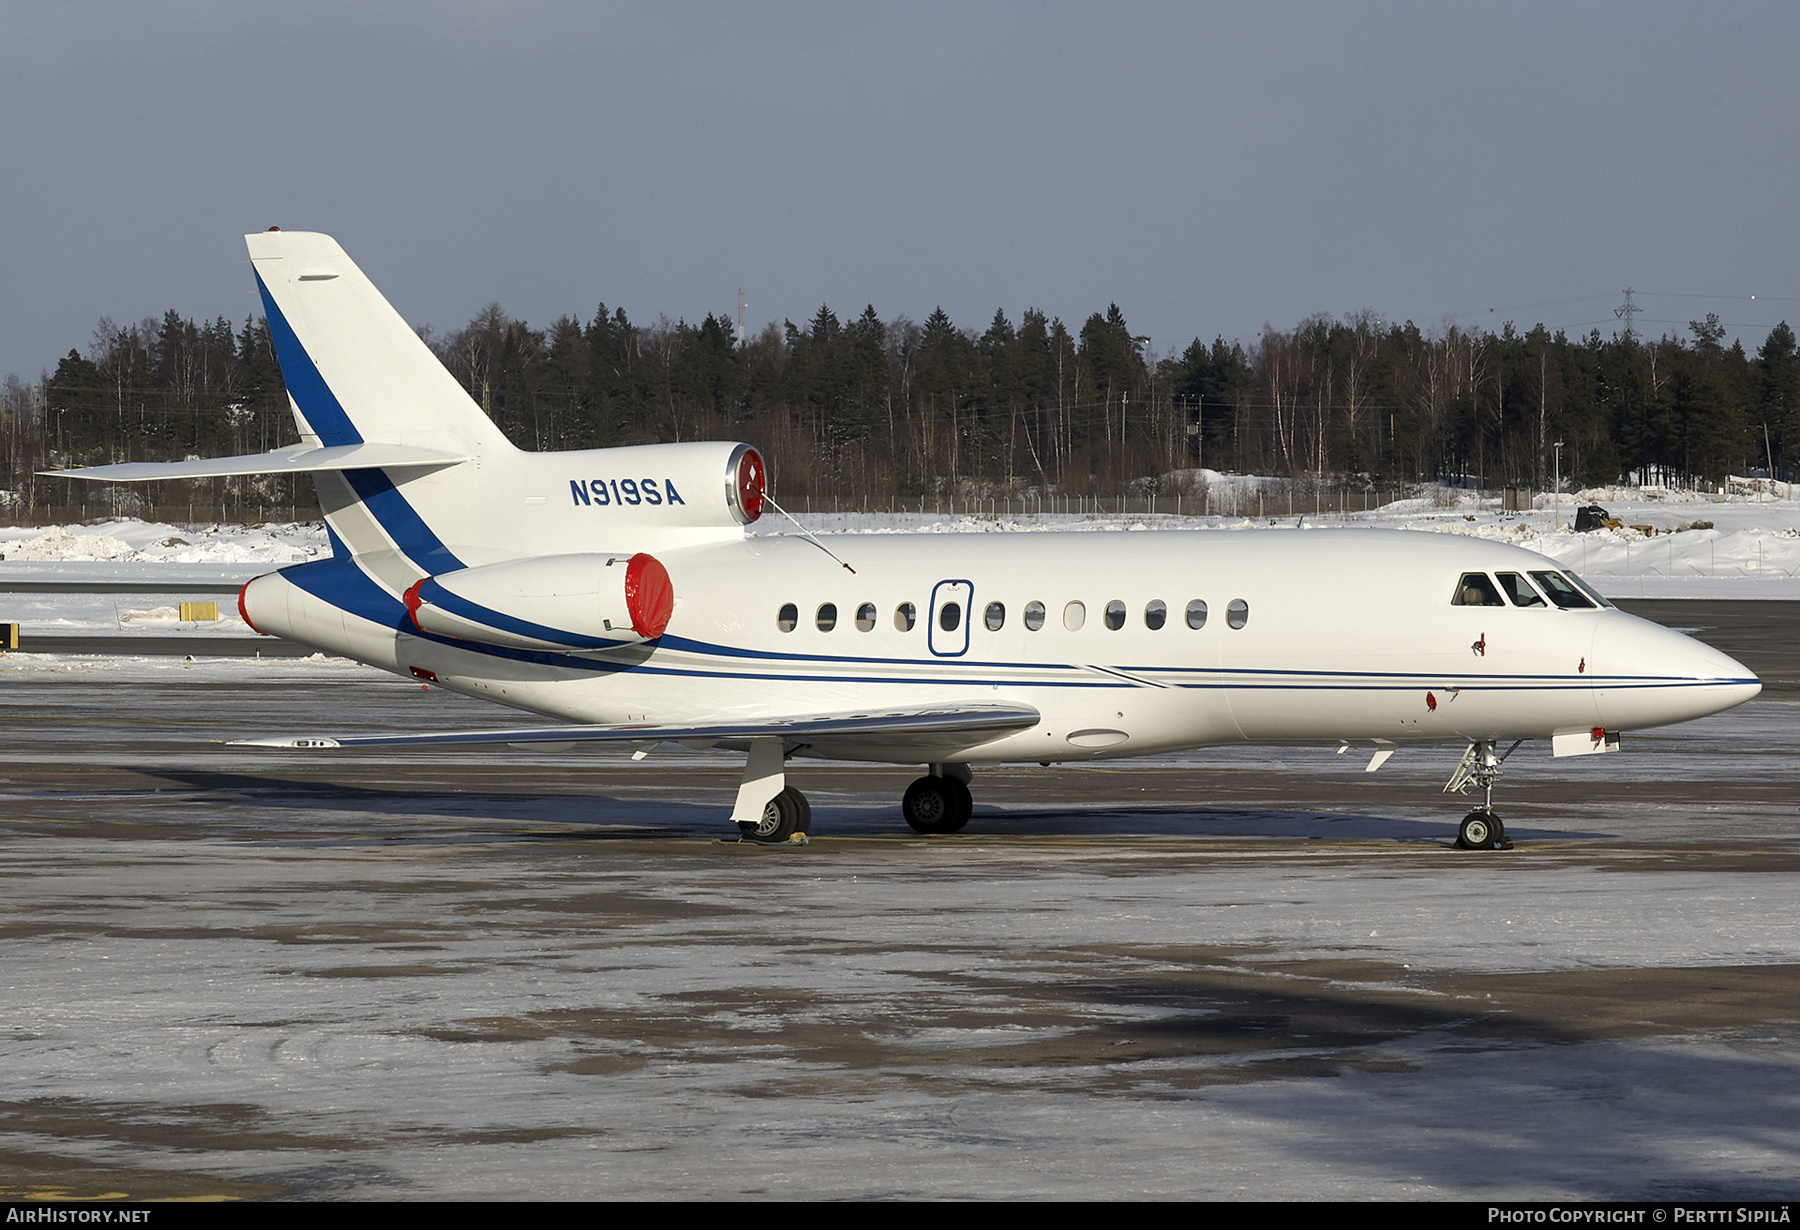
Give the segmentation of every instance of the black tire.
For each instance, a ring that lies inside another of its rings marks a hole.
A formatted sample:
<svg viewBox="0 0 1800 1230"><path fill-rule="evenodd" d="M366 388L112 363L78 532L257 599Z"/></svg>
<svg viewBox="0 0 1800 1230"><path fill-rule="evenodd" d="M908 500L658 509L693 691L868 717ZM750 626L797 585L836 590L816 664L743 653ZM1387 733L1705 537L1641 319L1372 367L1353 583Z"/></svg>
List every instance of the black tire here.
<svg viewBox="0 0 1800 1230"><path fill-rule="evenodd" d="M795 810L796 816L794 831L803 834L809 832L812 815L809 801L803 793L792 787L789 787L782 793L789 798Z"/></svg>
<svg viewBox="0 0 1800 1230"><path fill-rule="evenodd" d="M1465 816L1459 827L1458 844L1466 849L1493 849L1502 838L1502 827L1497 817L1485 811L1474 811Z"/></svg>
<svg viewBox="0 0 1800 1230"><path fill-rule="evenodd" d="M909 826L919 833L935 833L953 831L944 827L947 822L959 827L957 805L959 796L949 787L960 784L951 779L927 776L916 780L907 788L902 801L902 814Z"/></svg>
<svg viewBox="0 0 1800 1230"><path fill-rule="evenodd" d="M946 833L960 831L971 817L973 804L972 795L967 785L956 778L940 778L953 798L954 806L953 812L942 822L936 831Z"/></svg>
<svg viewBox="0 0 1800 1230"><path fill-rule="evenodd" d="M797 830L800 810L789 796L790 792L785 790L767 803L760 822L739 822L740 831L744 839L765 843L778 843L787 841Z"/></svg>

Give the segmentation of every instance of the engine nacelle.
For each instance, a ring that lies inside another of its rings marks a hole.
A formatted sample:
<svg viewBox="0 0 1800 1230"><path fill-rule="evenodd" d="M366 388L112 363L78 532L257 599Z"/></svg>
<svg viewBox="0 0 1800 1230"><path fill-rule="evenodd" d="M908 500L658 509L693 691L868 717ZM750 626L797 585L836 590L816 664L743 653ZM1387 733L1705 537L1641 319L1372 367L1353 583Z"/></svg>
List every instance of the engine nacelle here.
<svg viewBox="0 0 1800 1230"><path fill-rule="evenodd" d="M554 493L553 499L600 529L609 523L654 528L734 527L756 521L764 509L767 475L761 455L752 446L722 441L621 447L531 455L528 463Z"/></svg>
<svg viewBox="0 0 1800 1230"><path fill-rule="evenodd" d="M643 642L663 635L672 613L674 593L666 568L650 554L575 554L539 557L468 568L420 580L404 596L413 624L423 632L506 647L537 650L602 649Z"/></svg>

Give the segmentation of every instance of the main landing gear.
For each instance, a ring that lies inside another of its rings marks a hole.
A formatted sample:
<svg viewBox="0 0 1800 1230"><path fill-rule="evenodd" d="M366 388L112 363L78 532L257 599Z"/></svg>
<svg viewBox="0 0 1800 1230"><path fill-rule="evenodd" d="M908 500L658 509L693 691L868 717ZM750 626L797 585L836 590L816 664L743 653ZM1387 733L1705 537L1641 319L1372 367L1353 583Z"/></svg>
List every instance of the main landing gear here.
<svg viewBox="0 0 1800 1230"><path fill-rule="evenodd" d="M1444 789L1445 793L1464 793L1472 786L1483 789L1484 802L1464 817L1459 827L1456 845L1462 849L1505 850L1513 848L1513 844L1506 836L1503 821L1492 809L1492 788L1501 774L1503 763L1524 740L1517 741L1504 753L1496 756L1492 740L1473 741L1454 774Z"/></svg>
<svg viewBox="0 0 1800 1230"><path fill-rule="evenodd" d="M972 813L972 797L968 784L972 776L967 764L932 764L929 775L916 780L907 788L902 801L902 813L909 826L919 833L954 833L964 828Z"/></svg>
<svg viewBox="0 0 1800 1230"><path fill-rule="evenodd" d="M796 833L807 833L810 827L811 815L810 805L803 793L792 787L787 787L765 805L761 818L756 821L740 821L738 825L743 839L766 843L778 843L787 841Z"/></svg>

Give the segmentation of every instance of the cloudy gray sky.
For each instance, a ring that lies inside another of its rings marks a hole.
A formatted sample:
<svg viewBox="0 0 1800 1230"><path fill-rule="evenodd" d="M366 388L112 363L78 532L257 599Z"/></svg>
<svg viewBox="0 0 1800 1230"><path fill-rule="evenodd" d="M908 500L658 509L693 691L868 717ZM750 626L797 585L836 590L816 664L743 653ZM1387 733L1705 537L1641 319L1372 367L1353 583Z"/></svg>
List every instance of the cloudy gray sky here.
<svg viewBox="0 0 1800 1230"><path fill-rule="evenodd" d="M1712 310L1754 347L1777 319L1800 319L1800 250L1794 243L1800 6L1789 4L694 4L34 3L0 0L0 368L32 379L109 317L249 315L255 308L240 235L269 225L332 232L410 321L455 329L491 300L535 324L618 304L638 321L731 312L743 287L752 324L809 317L821 305L922 319L939 303L965 328L1034 306L1075 323L1114 300L1158 349L1365 309L1428 327L1513 321L1611 332L1621 287L1638 287L1642 331L1676 331Z"/></svg>

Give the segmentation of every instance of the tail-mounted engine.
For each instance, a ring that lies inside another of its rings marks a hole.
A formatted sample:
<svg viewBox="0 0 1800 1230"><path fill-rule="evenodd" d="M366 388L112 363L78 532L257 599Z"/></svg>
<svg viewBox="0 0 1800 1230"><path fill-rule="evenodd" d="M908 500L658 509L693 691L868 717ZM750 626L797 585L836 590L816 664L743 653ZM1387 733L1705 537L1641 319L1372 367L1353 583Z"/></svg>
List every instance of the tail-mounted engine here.
<svg viewBox="0 0 1800 1230"><path fill-rule="evenodd" d="M424 633L520 649L604 649L651 640L663 635L673 611L674 593L666 568L650 554L576 554L540 557L469 568L420 580L403 595L413 624Z"/></svg>
<svg viewBox="0 0 1800 1230"><path fill-rule="evenodd" d="M647 530L744 526L758 519L764 510L767 476L761 455L750 445L725 442L631 446L585 451L531 455L528 461L556 503L577 515L577 523L597 531L608 525L642 526Z"/></svg>

